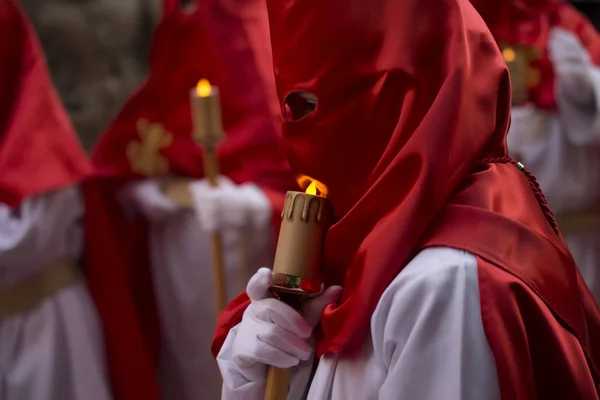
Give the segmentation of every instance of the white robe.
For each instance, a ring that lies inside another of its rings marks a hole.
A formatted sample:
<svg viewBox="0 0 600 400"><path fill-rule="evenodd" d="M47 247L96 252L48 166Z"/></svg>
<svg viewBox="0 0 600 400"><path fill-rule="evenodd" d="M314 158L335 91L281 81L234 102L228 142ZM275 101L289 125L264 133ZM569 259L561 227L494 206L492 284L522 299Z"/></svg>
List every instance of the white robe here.
<svg viewBox="0 0 600 400"><path fill-rule="evenodd" d="M308 383L312 361L306 362L293 369L289 400L418 400L496 400L501 398L494 359L485 335L481 316L478 278L477 260L472 254L449 248L438 247L424 250L407 265L384 292L372 317L370 333L360 354L352 357L325 356L320 359L307 396L301 395ZM232 345L237 333L236 326L230 332L218 357L218 361L224 380L222 400L263 400L265 390L265 379L252 382L244 378L253 374L241 373L232 358Z"/></svg>
<svg viewBox="0 0 600 400"><path fill-rule="evenodd" d="M533 106L517 107L513 109L512 121L507 140L509 152L526 166L537 178L551 208L557 216L593 210L600 213L600 69L594 67L591 74L596 98L595 108L582 109L557 93L558 111L553 113L536 110ZM600 226L595 228L564 232L566 241L581 272L597 301L600 301Z"/></svg>
<svg viewBox="0 0 600 400"><path fill-rule="evenodd" d="M210 235L203 231L193 211L180 211L160 222L151 223L150 238L151 264L161 326L162 339L159 378L162 393L165 400L216 400L220 398L221 382L218 367L210 351L210 346L216 322L216 310ZM228 301L244 290L248 279L258 268L272 264L274 238L269 219L261 222L262 230L223 231L223 251L226 270L226 287ZM240 262L239 239L241 235L244 239L246 259L243 266Z"/></svg>
<svg viewBox="0 0 600 400"><path fill-rule="evenodd" d="M66 288L25 313L0 319L0 400L107 400L111 399L105 362L102 336L96 311L84 282ZM83 234L80 224L83 213L83 206L77 189L69 188L23 201L18 215L4 204L0 204L0 290L4 290L35 274L60 259L68 258L76 262L81 258Z"/></svg>

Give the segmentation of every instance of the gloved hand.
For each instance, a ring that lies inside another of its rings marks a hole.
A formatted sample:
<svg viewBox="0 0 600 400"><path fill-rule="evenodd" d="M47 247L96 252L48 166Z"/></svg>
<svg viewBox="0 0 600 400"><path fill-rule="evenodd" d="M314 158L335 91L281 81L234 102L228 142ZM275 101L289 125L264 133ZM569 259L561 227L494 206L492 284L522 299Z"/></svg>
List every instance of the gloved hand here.
<svg viewBox="0 0 600 400"><path fill-rule="evenodd" d="M520 155L527 153L526 147L539 139L543 139L548 132L547 116L541 112L532 104L528 104L524 106L514 106L511 111L511 122L507 138L507 144L509 153L519 161L524 161L520 159Z"/></svg>
<svg viewBox="0 0 600 400"><path fill-rule="evenodd" d="M180 210L180 207L164 195L161 189L162 180L148 179L146 180L131 183L125 187L119 195L122 204L126 207L133 207L136 211L140 212L149 220L155 222L159 222L167 220Z"/></svg>
<svg viewBox="0 0 600 400"><path fill-rule="evenodd" d="M256 369L254 376L265 376L267 365L283 368L290 368L310 358L313 352L313 347L309 342L315 327L319 322L325 307L336 302L342 293L342 288L338 286L331 286L320 295L305 302L301 313L282 302L271 297L269 290L272 282L272 271L266 268L262 268L251 278L247 286L247 293L252 302L245 312L242 321L238 326L237 334L232 349L234 363L241 369Z"/></svg>
<svg viewBox="0 0 600 400"><path fill-rule="evenodd" d="M218 186L214 188L210 186L208 180L204 179L190 183L190 189L194 199L196 214L203 230L212 232L226 228L242 228L249 225L260 229L267 225L271 218L271 206L268 200L260 190L253 184L237 185L226 177L220 176L218 180Z"/></svg>
<svg viewBox="0 0 600 400"><path fill-rule="evenodd" d="M554 68L557 78L560 92L569 99L578 104L586 105L594 100L594 92L593 83L591 77L591 62L589 54L580 41L572 32L559 28L552 28L548 45L549 56Z"/></svg>

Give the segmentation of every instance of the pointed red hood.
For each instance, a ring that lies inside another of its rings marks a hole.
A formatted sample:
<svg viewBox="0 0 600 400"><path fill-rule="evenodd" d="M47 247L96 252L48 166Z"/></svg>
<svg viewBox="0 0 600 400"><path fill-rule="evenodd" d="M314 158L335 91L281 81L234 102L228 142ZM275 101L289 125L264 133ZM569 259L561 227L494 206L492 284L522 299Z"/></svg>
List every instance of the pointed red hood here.
<svg viewBox="0 0 600 400"><path fill-rule="evenodd" d="M91 166L77 138L74 130L52 84L41 47L34 31L25 14L13 0L0 0L0 53L0 85L2 89L0 95L0 202L11 205L17 205L23 198L34 196L47 191L78 183L92 172Z"/></svg>

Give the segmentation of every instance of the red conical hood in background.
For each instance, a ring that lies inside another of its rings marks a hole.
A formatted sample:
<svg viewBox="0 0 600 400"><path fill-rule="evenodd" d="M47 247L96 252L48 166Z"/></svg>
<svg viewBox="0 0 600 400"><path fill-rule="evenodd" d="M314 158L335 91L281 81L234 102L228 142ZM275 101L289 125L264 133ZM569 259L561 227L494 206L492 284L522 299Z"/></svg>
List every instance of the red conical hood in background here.
<svg viewBox="0 0 600 400"><path fill-rule="evenodd" d="M91 174L92 169L51 81L44 55L35 33L23 10L13 0L0 0L0 88L0 202L15 206L24 198L34 196L44 192L75 184Z"/></svg>

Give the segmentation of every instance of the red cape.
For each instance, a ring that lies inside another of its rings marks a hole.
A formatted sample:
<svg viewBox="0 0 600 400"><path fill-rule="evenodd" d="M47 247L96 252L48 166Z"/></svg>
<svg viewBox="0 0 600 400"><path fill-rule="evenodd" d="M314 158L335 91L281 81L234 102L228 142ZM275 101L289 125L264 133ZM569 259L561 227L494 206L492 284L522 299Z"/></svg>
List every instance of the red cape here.
<svg viewBox="0 0 600 400"><path fill-rule="evenodd" d="M555 79L553 67L548 55L547 46L552 28L560 28L568 30L577 36L590 55L591 59L596 65L600 65L600 36L589 20L574 7L566 2L555 0L470 0L490 29L496 41L513 46L518 45L526 45L536 47L539 51L539 57L532 62L532 67L538 71L540 76L540 83L529 90L530 101L541 109L556 109L555 92Z"/></svg>
<svg viewBox="0 0 600 400"><path fill-rule="evenodd" d="M124 183L130 180L175 175L202 179L202 150L191 140L192 124L188 92L204 77L220 89L223 120L228 139L218 148L221 173L238 183L251 181L258 184L271 201L276 222L281 211L286 190L297 187L283 154L279 128L272 110L275 98L272 70L261 70L255 59L266 50L263 43L258 49L249 38L267 37L266 10L260 1L254 1L236 10L230 9L229 2L220 0L198 1L196 11L190 14L180 11L177 0L164 0L162 21L156 29L151 50L150 74L147 80L130 99L102 137L94 152L93 161L102 178L86 185L86 205L96 211L86 214L87 257L86 262L90 288L101 317L107 344L110 375L118 400L156 399L160 397L156 377L160 334L148 256L148 224L140 217L126 216L115 196ZM162 141L150 155L168 168L141 174L132 169L132 149L147 144L138 129L141 119L158 126Z"/></svg>
<svg viewBox="0 0 600 400"><path fill-rule="evenodd" d="M291 111L284 122L284 141L292 170L314 177L327 185L336 220L326 236L322 272L327 284L341 284L345 291L339 304L325 309L317 337L317 353L352 354L360 349L370 328L370 320L383 292L418 251L432 245L449 246L474 253L479 259L482 311L487 337L495 356L503 399L568 398L596 398L600 314L582 281L535 180L527 171L519 171L507 157L505 140L510 118L510 89L507 69L490 32L467 0L426 2L419 0L384 0L368 3L356 0L332 0L316 8L309 0L268 0L278 93ZM239 322L249 299L241 294L220 315L212 349L217 354L229 330ZM293 94L305 90L319 98L315 112L295 120Z"/></svg>
<svg viewBox="0 0 600 400"><path fill-rule="evenodd" d="M3 39L0 44L0 157L0 202L15 207L25 198L78 183L92 174L91 165L79 142L51 81L43 52L36 35L25 14L13 0L0 0L0 35Z"/></svg>

